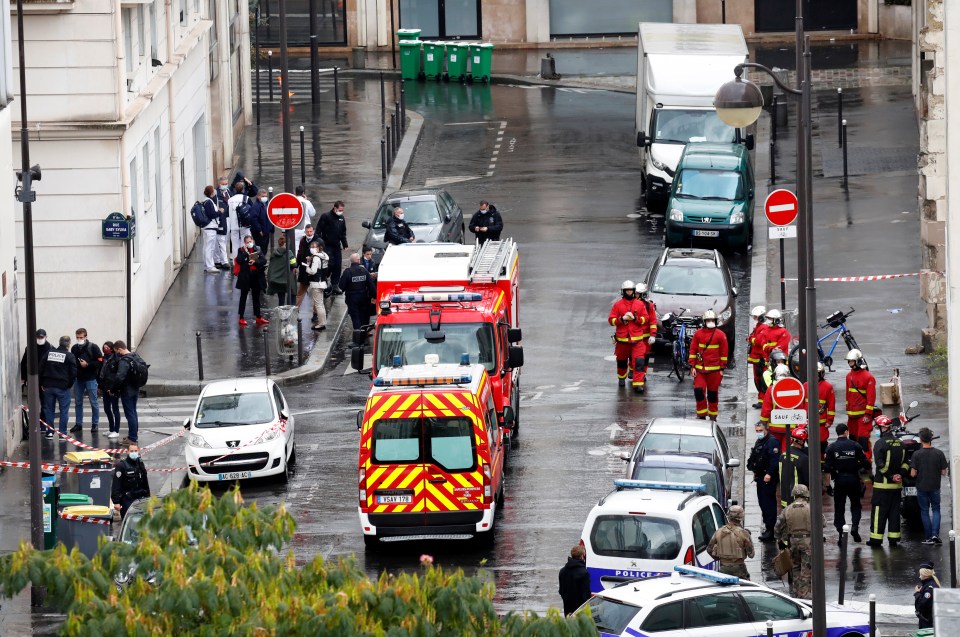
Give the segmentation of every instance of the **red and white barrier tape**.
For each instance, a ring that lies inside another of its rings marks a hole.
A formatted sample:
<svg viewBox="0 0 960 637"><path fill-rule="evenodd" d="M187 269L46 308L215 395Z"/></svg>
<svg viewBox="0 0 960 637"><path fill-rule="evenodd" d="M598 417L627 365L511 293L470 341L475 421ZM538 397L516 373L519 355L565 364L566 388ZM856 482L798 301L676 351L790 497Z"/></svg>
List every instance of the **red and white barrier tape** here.
<svg viewBox="0 0 960 637"><path fill-rule="evenodd" d="M106 519L96 517L72 514L63 512L59 512L59 517L66 520L76 521L104 525L111 525L113 521L112 518Z"/></svg>
<svg viewBox="0 0 960 637"><path fill-rule="evenodd" d="M219 461L232 455L249 446L258 442L269 433L273 431L278 430L282 433L286 431L286 420L281 420L268 429L260 433L255 437L242 444L232 449L227 453L207 462L203 463L197 466L207 466L212 465ZM182 467L159 469L148 469L148 471L159 472L173 472L185 470L189 470L190 466Z"/></svg>
<svg viewBox="0 0 960 637"><path fill-rule="evenodd" d="M106 468L85 468L68 466L51 463L42 463L41 468L45 470L57 472L83 474L108 472L113 470L113 466ZM30 462L0 461L0 466L18 468L30 468Z"/></svg>
<svg viewBox="0 0 960 637"><path fill-rule="evenodd" d="M100 448L89 445L60 431L41 419L40 424L68 442L80 448L104 452L111 455L118 455L128 452L128 447L112 448ZM185 429L173 435L141 448L141 453L146 453L165 445L183 436L186 432ZM20 406L24 412L28 412L27 406Z"/></svg>
<svg viewBox="0 0 960 637"><path fill-rule="evenodd" d="M923 271L925 272L889 274L861 276L839 277L818 277L813 280L816 282L861 282L876 281L920 276L934 271ZM797 278L781 278L779 282L797 281Z"/></svg>

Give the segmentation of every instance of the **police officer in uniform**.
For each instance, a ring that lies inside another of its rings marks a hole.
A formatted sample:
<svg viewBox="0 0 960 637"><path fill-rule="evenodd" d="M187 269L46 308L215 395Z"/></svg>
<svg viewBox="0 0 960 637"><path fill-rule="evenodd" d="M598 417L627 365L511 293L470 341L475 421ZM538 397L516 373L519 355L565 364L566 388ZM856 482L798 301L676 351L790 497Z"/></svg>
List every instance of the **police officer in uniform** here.
<svg viewBox="0 0 960 637"><path fill-rule="evenodd" d="M777 515L777 500L776 495L779 478L779 467L780 445L776 438L770 434L767 423L759 422L755 425L756 440L747 462L747 469L753 472L756 485L759 506L762 514L763 528L759 540L764 542L773 540L773 529Z"/></svg>
<svg viewBox="0 0 960 637"><path fill-rule="evenodd" d="M411 228L404 220L404 212L402 208L398 207L393 209L393 216L386 224L384 240L387 244L398 245L405 243L411 243L415 241L415 236Z"/></svg>
<svg viewBox="0 0 960 637"><path fill-rule="evenodd" d="M920 581L916 586L914 591L915 603L915 613L919 621L919 629L934 628L933 617L933 590L940 587L940 583L934 571L934 566L932 562L925 562L919 566L919 575Z"/></svg>
<svg viewBox="0 0 960 637"><path fill-rule="evenodd" d="M861 470L869 474L870 466L861 446L848 437L849 427L844 423L840 423L835 428L838 439L826 447L824 468L833 478L833 493L835 514L834 525L840 534L845 523L845 508L849 499L851 514L851 536L855 542L862 542L857 528L861 518Z"/></svg>
<svg viewBox="0 0 960 637"><path fill-rule="evenodd" d="M375 297L375 286L372 278L367 270L360 262L360 255L354 252L350 257L351 265L342 274L339 281L339 287L345 294L345 302L355 330L369 324L372 310L372 302Z"/></svg>
<svg viewBox="0 0 960 637"><path fill-rule="evenodd" d="M792 502L793 486L799 484L809 488L809 477L808 454L804 447L808 438L807 427L799 427L792 430L791 435L791 445L781 456L779 469L781 506L785 507Z"/></svg>
<svg viewBox="0 0 960 637"><path fill-rule="evenodd" d="M888 524L887 536L891 547L896 547L901 537L900 526L900 513L902 482L903 475L909 471L905 450L901 441L891 432L892 420L888 417L881 414L874 419L874 426L878 428L879 439L873 447L873 458L875 465L875 473L873 479L873 492L871 502L871 521L869 546L876 547L882 546L884 531Z"/></svg>
<svg viewBox="0 0 960 637"><path fill-rule="evenodd" d="M485 200L481 200L478 211L472 217L469 223L469 230L475 234L477 239L481 245L488 240L499 241L503 226L503 221L501 216L496 207L490 204Z"/></svg>
<svg viewBox="0 0 960 637"><path fill-rule="evenodd" d="M145 467L140 455L140 449L136 444L132 444L129 448L127 457L116 464L114 468L111 496L115 508L120 510L121 518L125 515L131 504L136 500L150 497L150 489Z"/></svg>
<svg viewBox="0 0 960 637"><path fill-rule="evenodd" d="M738 505L734 505L727 511L727 524L719 528L712 537L707 548L708 555L720 561L719 571L725 574L734 576L744 579L749 579L749 574L744 562L746 558L754 558L754 548L750 531L743 527L744 509Z"/></svg>
<svg viewBox="0 0 960 637"><path fill-rule="evenodd" d="M791 493L793 501L780 513L774 528L774 533L780 548L789 548L794 566L790 574L791 596L803 599L811 599L811 542L810 538L811 520L810 496L808 487L803 484L796 484Z"/></svg>

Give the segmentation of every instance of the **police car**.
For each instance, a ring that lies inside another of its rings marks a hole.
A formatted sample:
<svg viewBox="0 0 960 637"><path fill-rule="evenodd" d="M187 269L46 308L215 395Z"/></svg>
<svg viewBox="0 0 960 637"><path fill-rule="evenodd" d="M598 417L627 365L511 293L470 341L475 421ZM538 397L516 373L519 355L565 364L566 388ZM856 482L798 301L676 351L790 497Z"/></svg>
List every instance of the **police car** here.
<svg viewBox="0 0 960 637"><path fill-rule="evenodd" d="M706 485L622 479L614 481L615 490L603 498L593 507L584 524L581 541L586 551L586 565L590 576L591 592L612 588L628 581L670 573L676 564L713 568L715 560L707 553L707 545L717 529L726 523L724 511L716 499L706 494Z"/></svg>
<svg viewBox="0 0 960 637"><path fill-rule="evenodd" d="M596 594L578 610L577 614L589 612L601 637L766 637L767 622L771 620L774 637L806 637L812 634L812 611L810 605L759 584L696 567L676 566L672 574L629 583ZM826 607L827 637L866 637L870 634L868 614L847 610L840 606L828 603Z"/></svg>

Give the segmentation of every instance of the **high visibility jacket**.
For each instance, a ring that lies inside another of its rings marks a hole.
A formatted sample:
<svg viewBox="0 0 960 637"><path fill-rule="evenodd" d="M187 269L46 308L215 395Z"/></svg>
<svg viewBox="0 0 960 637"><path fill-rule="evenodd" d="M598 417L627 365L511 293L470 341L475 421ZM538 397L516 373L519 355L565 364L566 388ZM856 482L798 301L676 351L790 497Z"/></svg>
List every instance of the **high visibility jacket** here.
<svg viewBox="0 0 960 637"><path fill-rule="evenodd" d="M709 329L704 327L696 331L691 342L688 360L691 366L699 372L720 372L727 366L728 358L728 345L726 335L718 328Z"/></svg>
<svg viewBox="0 0 960 637"><path fill-rule="evenodd" d="M776 402L773 396L773 392L768 390L765 394L762 404L760 417L760 421L766 423L770 423L770 418L772 410L782 408ZM787 424L769 424L770 431L779 435L785 435L787 428Z"/></svg>
<svg viewBox="0 0 960 637"><path fill-rule="evenodd" d="M640 342L647 330L648 317L646 306L639 298L629 299L621 298L614 303L609 316L609 323L615 327L615 337L617 342ZM632 313L636 317L632 320L624 320L624 316L628 313Z"/></svg>
<svg viewBox="0 0 960 637"><path fill-rule="evenodd" d="M849 372L846 378L846 409L848 417L855 417L866 416L872 419L877 411L875 406L876 400L876 378L866 369L854 369Z"/></svg>
<svg viewBox="0 0 960 637"><path fill-rule="evenodd" d="M641 303L645 305L646 309L647 319L643 336L645 338L652 336L657 337L658 323L656 307L653 301L646 299L642 299Z"/></svg>
<svg viewBox="0 0 960 637"><path fill-rule="evenodd" d="M793 501L792 491L795 484L802 484L809 487L809 474L808 455L806 449L797 447L791 444L787 451L781 455L779 471L780 475L780 488L781 504L785 507Z"/></svg>
<svg viewBox="0 0 960 637"><path fill-rule="evenodd" d="M900 475L901 477L909 471L909 466L906 460L906 453L901 441L888 431L873 445L873 457L875 464L875 473L873 483L873 489L901 490L903 484L894 480L894 475Z"/></svg>
<svg viewBox="0 0 960 637"><path fill-rule="evenodd" d="M820 379L818 386L819 410L819 422L822 427L828 427L833 425L835 417L835 408L836 400L834 388L830 382L824 379ZM808 402L810 394L808 390L808 383L804 382L804 391L807 398L804 402L804 410L808 409Z"/></svg>
<svg viewBox="0 0 960 637"><path fill-rule="evenodd" d="M764 358L768 358L773 349L780 349L785 354L789 354L789 346L791 338L789 332L785 327L773 325L775 326L766 326L763 332L764 342L762 348L762 353Z"/></svg>
<svg viewBox="0 0 960 637"><path fill-rule="evenodd" d="M751 364L759 363L764 358L763 351L763 346L766 342L764 339L767 326L762 321L756 323L752 331L747 338L747 342L749 346L747 362Z"/></svg>

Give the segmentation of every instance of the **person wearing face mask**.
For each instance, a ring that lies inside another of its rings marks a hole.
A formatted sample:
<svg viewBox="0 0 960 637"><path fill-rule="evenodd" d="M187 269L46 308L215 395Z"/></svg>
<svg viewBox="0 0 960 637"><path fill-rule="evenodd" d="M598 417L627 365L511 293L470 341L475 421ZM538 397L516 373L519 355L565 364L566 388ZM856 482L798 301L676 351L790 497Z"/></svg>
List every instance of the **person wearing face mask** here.
<svg viewBox="0 0 960 637"><path fill-rule="evenodd" d="M758 502L762 515L763 529L758 539L765 542L774 540L773 530L777 515L777 503L776 496L779 477L779 466L780 444L769 432L767 424L762 422L757 422L755 426L755 435L756 439L747 462L747 469L753 473L756 486Z"/></svg>
<svg viewBox="0 0 960 637"><path fill-rule="evenodd" d="M342 267L342 251L349 247L347 239L346 226L344 218L345 206L343 201L337 200L333 205L330 211L321 215L318 221L318 232L326 247L326 251L330 259L330 271L331 293L338 295L344 293L339 286Z"/></svg>
<svg viewBox="0 0 960 637"><path fill-rule="evenodd" d="M40 362L39 371L40 386L45 390L44 415L44 421L53 427L53 420L56 408L59 407L59 429L60 434L66 434L69 417L69 410L71 399L71 391L77 376L77 361L75 357L70 351L71 340L69 336L62 336L59 340L59 347L49 351ZM48 431L48 437L52 437L52 432Z"/></svg>
<svg viewBox="0 0 960 637"><path fill-rule="evenodd" d="M764 359L769 358L769 354L775 349L779 349L783 352L788 352L791 338L789 331L784 327L781 312L777 308L772 308L766 312L764 321L766 326L762 333L764 341L761 351Z"/></svg>
<svg viewBox="0 0 960 637"><path fill-rule="evenodd" d="M356 330L370 323L376 291L374 281L367 271L360 263L360 255L353 252L350 256L351 265L342 274L339 281L340 287L344 290L347 309L352 321L353 329Z"/></svg>
<svg viewBox="0 0 960 637"><path fill-rule="evenodd" d="M230 244L231 234L235 226L231 225L229 215L229 199L232 194L226 177L221 177L218 182L218 186L214 193L213 198L215 204L219 222L218 235L219 254L217 261L222 264L220 269L231 269L229 254L235 254L239 243Z"/></svg>
<svg viewBox="0 0 960 637"><path fill-rule="evenodd" d="M99 371L103 361L103 354L97 345L88 340L86 328L80 328L75 331L76 341L71 350L78 363L77 376L74 387L75 426L70 431L82 432L83 424L83 407L84 395L89 399L92 414L91 433L96 434L99 425L100 409L97 395Z"/></svg>
<svg viewBox="0 0 960 637"><path fill-rule="evenodd" d="M702 316L704 325L695 332L691 341L689 355L689 362L694 383L694 392L697 418L716 421L718 416L718 399L719 387L723 377L723 372L728 362L728 343L724 332L717 328L717 316L713 310L706 310Z"/></svg>
<svg viewBox="0 0 960 637"><path fill-rule="evenodd" d="M396 245L407 243L411 243L415 241L415 236L411 228L404 220L404 211L400 206L393 209L393 217L387 222L384 239L387 244Z"/></svg>
<svg viewBox="0 0 960 637"><path fill-rule="evenodd" d="M35 347L37 352L38 370L39 368L39 363L52 348L51 344L47 340L47 334L45 330L41 328L36 331L35 336L35 344L27 345L24 350L20 363L21 386L25 389L27 384L27 360L30 347ZM42 410L44 403L44 391L42 386L39 387L39 404Z"/></svg>
<svg viewBox="0 0 960 637"><path fill-rule="evenodd" d="M909 471L909 465L906 460L906 452L900 439L895 436L892 430L893 420L882 414L874 419L876 441L873 448L875 469L871 502L870 538L866 545L873 547L882 546L885 529L890 546L896 548L901 538L901 516L900 512L903 475Z"/></svg>
<svg viewBox="0 0 960 637"><path fill-rule="evenodd" d="M114 439L119 438L120 426L120 400L119 395L116 391L116 380L119 364L119 357L114 350L114 343L106 340L103 345L103 362L100 368L98 377L99 385L102 390L103 402L103 407L107 417L109 433L107 438Z"/></svg>
<svg viewBox="0 0 960 637"><path fill-rule="evenodd" d="M842 422L836 426L837 440L828 446L825 453L825 470L833 478L834 518L834 524L839 536L845 523L845 509L849 500L851 515L851 536L858 544L861 540L858 529L862 511L861 496L861 472L869 476L871 466L859 444L848 438L848 426Z"/></svg>
<svg viewBox="0 0 960 637"><path fill-rule="evenodd" d="M297 263L295 254L286 247L286 238L282 233L277 239L277 244L270 257L268 269L268 294L277 295L278 306L286 305L287 298L292 278L291 273L295 268Z"/></svg>
<svg viewBox="0 0 960 637"><path fill-rule="evenodd" d="M250 215L251 219L251 233L255 242L263 254L267 254L269 250L270 240L275 230L274 226L269 220L267 212L268 195L266 189L260 189L257 198L252 202Z"/></svg>
<svg viewBox="0 0 960 637"><path fill-rule="evenodd" d="M140 499L149 498L151 494L145 466L141 458L139 445L133 444L128 447L127 457L119 461L115 466L113 472L113 479L111 491L111 500L118 511L123 518L132 503Z"/></svg>
<svg viewBox="0 0 960 637"><path fill-rule="evenodd" d="M244 317L248 294L252 297L253 308L256 325L260 326L268 324L268 320L262 317L260 303L260 296L262 288L263 272L266 263L266 259L254 242L252 236L248 235L244 237L245 245L238 250L236 257L239 269L235 286L241 292L238 311L239 317L239 325L243 327L249 324Z"/></svg>
<svg viewBox="0 0 960 637"><path fill-rule="evenodd" d="M787 426L783 424L773 424L770 422L772 412L776 409L783 409L776 402L773 392L766 392L763 403L760 416L760 421L768 425L771 435L779 441L781 445L781 451L786 451L789 443L788 438ZM774 371L771 384L784 378L790 376L789 366L781 363L777 365Z"/></svg>
<svg viewBox="0 0 960 637"><path fill-rule="evenodd" d="M871 459L870 438L871 422L881 412L876 406L876 379L868 370L860 349L853 349L848 352L846 359L851 370L846 377L846 410L851 438L861 444L867 457Z"/></svg>
<svg viewBox="0 0 960 637"><path fill-rule="evenodd" d="M310 245L319 239L312 224L307 224L303 236L298 244L296 255L296 263L301 264L305 262L310 254ZM296 306L299 308L309 288L310 279L305 269L298 266L297 271L297 279L298 285L296 295Z"/></svg>
<svg viewBox="0 0 960 637"><path fill-rule="evenodd" d="M469 224L469 230L475 234L477 240L481 245L488 240L499 240L504 224L501 216L496 207L491 205L485 200L481 200L478 211L472 217Z"/></svg>
<svg viewBox="0 0 960 637"><path fill-rule="evenodd" d="M300 245L300 243L305 234L305 229L308 224L312 224L316 225L317 221L316 217L317 213L315 208L305 193L304 186L295 186L295 196L302 203L304 213L301 222L294 229L294 237L296 245Z"/></svg>
<svg viewBox="0 0 960 637"><path fill-rule="evenodd" d="M309 290L313 304L313 320L312 329L316 331L326 330L326 316L323 291L327 286L325 279L329 272L329 258L324 252L320 240L315 240L310 245L310 254L305 261L300 263L300 267L306 271L309 282Z"/></svg>
<svg viewBox="0 0 960 637"><path fill-rule="evenodd" d="M632 383L635 392L641 393L645 390L643 370L644 368L645 338L651 318L648 314L647 305L636 295L636 284L628 279L621 284L621 298L614 303L608 316L608 323L615 327L614 340L618 382L618 387L625 387L628 373L632 372Z"/></svg>

